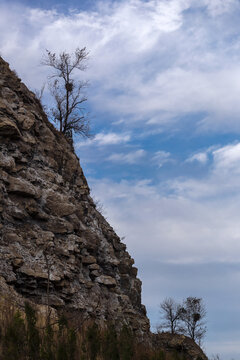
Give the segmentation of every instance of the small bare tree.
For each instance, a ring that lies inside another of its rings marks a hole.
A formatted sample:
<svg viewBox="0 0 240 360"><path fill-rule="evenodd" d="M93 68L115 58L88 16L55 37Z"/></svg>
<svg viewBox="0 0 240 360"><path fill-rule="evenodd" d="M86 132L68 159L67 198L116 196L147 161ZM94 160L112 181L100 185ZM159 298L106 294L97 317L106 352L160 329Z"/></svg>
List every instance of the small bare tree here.
<svg viewBox="0 0 240 360"><path fill-rule="evenodd" d="M54 71L53 75L50 76L49 81L49 88L55 102L55 106L50 110L49 114L52 118L54 122L59 123L59 129L67 138L72 139L72 133L74 132L80 134L84 137L91 137L90 133L89 120L88 114L83 106L87 99L83 92L84 88L88 85L87 81L80 81L74 80L73 75L76 70L84 71L86 68L86 61L88 57L88 53L85 48L80 49L78 47L72 55L66 52L63 52L58 55L47 50L47 53L41 64L51 67Z"/></svg>
<svg viewBox="0 0 240 360"><path fill-rule="evenodd" d="M181 310L181 319L183 323L184 333L195 341L199 343L199 346L206 332L205 320L206 312L205 307L203 303L201 298L192 297L188 297L183 303L183 306Z"/></svg>
<svg viewBox="0 0 240 360"><path fill-rule="evenodd" d="M181 332L181 317L182 307L171 298L166 298L160 305L160 310L162 317L164 321L163 322L159 327L159 329L164 329L168 330L173 334Z"/></svg>

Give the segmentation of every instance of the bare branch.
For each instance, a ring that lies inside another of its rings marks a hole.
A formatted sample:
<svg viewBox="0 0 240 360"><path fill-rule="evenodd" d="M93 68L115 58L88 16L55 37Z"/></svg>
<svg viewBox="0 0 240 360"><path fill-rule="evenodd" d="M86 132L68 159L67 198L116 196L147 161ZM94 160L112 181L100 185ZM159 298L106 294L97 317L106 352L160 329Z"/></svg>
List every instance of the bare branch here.
<svg viewBox="0 0 240 360"><path fill-rule="evenodd" d="M172 298L166 298L160 305L160 311L162 315L164 322L159 326L163 329L165 329L170 330L171 334L178 333L179 333L181 328L180 326L181 316L181 306L175 302Z"/></svg>

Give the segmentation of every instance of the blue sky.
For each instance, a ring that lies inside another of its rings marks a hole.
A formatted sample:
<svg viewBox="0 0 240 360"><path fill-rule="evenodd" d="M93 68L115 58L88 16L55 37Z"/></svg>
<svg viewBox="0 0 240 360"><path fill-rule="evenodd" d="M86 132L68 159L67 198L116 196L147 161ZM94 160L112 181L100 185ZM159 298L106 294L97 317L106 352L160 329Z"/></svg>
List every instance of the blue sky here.
<svg viewBox="0 0 240 360"><path fill-rule="evenodd" d="M89 80L91 85L88 89L88 109L91 114L94 139L90 141L75 137L75 147L95 198L102 203L107 218L120 236L124 236L129 251L135 259L143 285L143 298L153 327L159 322L159 303L169 295L179 301L188 296L202 296L207 308L208 332L203 346L209 356L218 352L222 360L236 359L240 357L239 337L240 299L240 225L239 221L240 205L240 51L240 2L236 0L118 0L114 1L36 0L8 1L0 0L0 53L31 89L40 89L48 74L48 69L39 65L45 49L73 52L76 47L87 47L90 53L87 72L76 75ZM48 94L46 90L44 100L48 103Z"/></svg>

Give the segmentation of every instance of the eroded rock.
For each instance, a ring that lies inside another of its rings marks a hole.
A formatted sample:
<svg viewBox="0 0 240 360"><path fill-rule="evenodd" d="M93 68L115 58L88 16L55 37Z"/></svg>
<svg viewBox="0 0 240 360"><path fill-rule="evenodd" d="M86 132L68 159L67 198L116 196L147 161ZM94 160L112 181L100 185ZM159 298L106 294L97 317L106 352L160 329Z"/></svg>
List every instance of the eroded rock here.
<svg viewBox="0 0 240 360"><path fill-rule="evenodd" d="M42 306L48 302L52 308L78 311L100 322L111 321L119 328L126 323L141 336L149 331L149 322L146 316L146 312L141 304L141 282L136 278L137 269L132 266L134 262L126 251L126 247L105 219L98 211L90 195L90 191L85 177L70 143L48 121L39 102L10 70L7 64L0 57L0 214L1 218L0 229L0 292L1 290L1 279L4 279L4 290L24 300L29 299ZM47 296L48 284L50 292Z"/></svg>
<svg viewBox="0 0 240 360"><path fill-rule="evenodd" d="M0 136L12 137L19 138L21 135L19 130L16 124L11 120L5 117L0 117Z"/></svg>
<svg viewBox="0 0 240 360"><path fill-rule="evenodd" d="M16 193L25 196L36 197L38 196L38 192L36 188L30 183L27 181L20 178L10 176L8 179L9 184L8 189L9 192Z"/></svg>
<svg viewBox="0 0 240 360"><path fill-rule="evenodd" d="M113 287L117 286L115 285L117 284L115 279L110 276L104 275L100 275L102 276L97 277L95 281L106 286Z"/></svg>

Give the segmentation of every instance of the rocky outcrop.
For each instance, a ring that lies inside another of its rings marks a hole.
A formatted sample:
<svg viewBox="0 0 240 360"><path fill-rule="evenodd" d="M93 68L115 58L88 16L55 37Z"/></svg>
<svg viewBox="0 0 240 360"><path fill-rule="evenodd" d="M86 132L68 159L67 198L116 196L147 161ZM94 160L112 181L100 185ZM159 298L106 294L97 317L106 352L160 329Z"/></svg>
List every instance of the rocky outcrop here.
<svg viewBox="0 0 240 360"><path fill-rule="evenodd" d="M58 310L62 308L77 314L83 313L98 321L113 321L118 327L125 323L138 333L143 334L149 331L149 323L144 306L141 303L141 281L136 277L137 269L133 267L134 261L127 252L125 246L101 214L97 210L89 192L89 188L78 159L67 140L49 122L39 102L14 73L9 70L8 64L0 58L0 251L1 259L0 266L1 290L8 288L11 293L31 300L38 304L48 304Z"/></svg>
<svg viewBox="0 0 240 360"><path fill-rule="evenodd" d="M162 332L164 333L152 334L152 342L155 349L163 349L166 353L173 354L178 354L178 358L182 358L186 360L208 360L208 359L199 346L190 338L186 336L177 334L166 333Z"/></svg>

